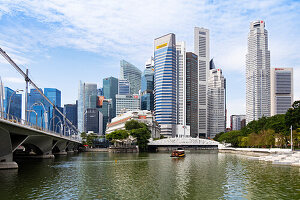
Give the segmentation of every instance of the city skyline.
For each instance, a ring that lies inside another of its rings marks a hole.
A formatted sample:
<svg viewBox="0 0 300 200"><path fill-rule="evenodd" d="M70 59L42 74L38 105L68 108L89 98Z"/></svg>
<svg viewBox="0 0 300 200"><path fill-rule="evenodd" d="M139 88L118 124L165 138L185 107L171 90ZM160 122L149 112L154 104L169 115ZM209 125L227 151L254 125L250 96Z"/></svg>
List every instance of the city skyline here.
<svg viewBox="0 0 300 200"><path fill-rule="evenodd" d="M60 28L66 31L71 22L68 10L70 5L66 4L66 9L61 9L54 1L52 5L45 3L44 13L38 12L34 6L30 9L30 3L21 3L17 5L13 3L3 3L0 8L1 37L0 42L1 46L21 67L28 66L30 76L41 88L50 87L56 88L62 91L62 104L74 103L77 98L78 81L97 83L100 87L103 78L111 76L118 77L119 65L120 60L124 59L137 66L140 70L144 70L144 64L149 57L153 55L153 39L161 35L171 32L175 33L177 41L185 41L187 45L187 51L192 51L193 41L193 28L196 26L210 29L211 56L214 60L217 68L222 68L228 84L227 107L229 116L233 114L245 114L245 57L247 45L247 36L250 22L259 19L265 20L269 35L269 49L271 53L271 67L294 67L294 82L299 81L299 58L297 54L299 26L299 13L296 12L300 6L298 2L288 1L276 1L278 2L228 4L236 8L242 7L233 11L220 1L214 4L204 3L204 10L198 10L192 7L198 4L183 5L180 1L172 4L162 3L161 7L169 5L177 9L181 6L190 8L190 11L199 11L199 16L192 12L186 16L196 18L186 23L183 19L175 23L182 25L177 28L170 18L178 19L179 18L168 12L163 15L168 17L160 22L152 14L153 20L141 17L141 22L134 26L137 33L130 31L125 30L124 24L109 36L118 38L118 34L125 33L122 37L123 43L117 40L110 39L106 47L111 46L114 52L108 51L104 48L100 48L102 53L96 49L102 46L98 43L93 44L93 38L84 42L82 47L76 46L76 41L67 40L66 43L60 44L56 41L49 43L45 38L52 39L45 33L53 28L53 23L58 23ZM1 76L5 85L15 90L24 88L25 84L21 77L1 58L0 63L0 68L3 72ZM99 34L92 31L97 28L84 27L87 32L81 31L82 37L86 40L88 33ZM211 11L217 11L217 6L224 14L222 18L211 16ZM116 8L121 8L121 12L131 10L130 5L120 3ZM145 26L137 28L141 23L159 23L151 30ZM299 85L295 84L294 91L294 101L300 98ZM79 28L77 13L75 13L74 30ZM144 33L148 33L142 38L138 36L136 41L132 39L138 34ZM59 35L54 29L54 34L58 40L66 39ZM57 14L53 13L50 7L63 15L57 18ZM20 45L19 40L12 39L11 35L17 38L21 38L24 42ZM159 6L155 1L150 9L155 9ZM42 36L48 36L43 38L35 34L32 30L36 30ZM9 25L12 20L17 24L16 28ZM131 22L129 18L125 18L125 25ZM41 73L45 68L50 69L48 73ZM31 30L23 26L22 23L27 23ZM135 17L142 13L128 14ZM85 16L92 19L94 13ZM102 20L101 16L97 15L95 19ZM279 23L282 28L279 32L277 27ZM114 11L113 4L108 10ZM48 77L56 77L54 82ZM242 12L242 8L246 9L247 13ZM99 40L106 38L100 35ZM233 107L238 103L239 107ZM168 25L164 27L163 22ZM91 9L89 4L87 9ZM145 9L142 5L138 6ZM79 38L78 43L82 42Z"/></svg>

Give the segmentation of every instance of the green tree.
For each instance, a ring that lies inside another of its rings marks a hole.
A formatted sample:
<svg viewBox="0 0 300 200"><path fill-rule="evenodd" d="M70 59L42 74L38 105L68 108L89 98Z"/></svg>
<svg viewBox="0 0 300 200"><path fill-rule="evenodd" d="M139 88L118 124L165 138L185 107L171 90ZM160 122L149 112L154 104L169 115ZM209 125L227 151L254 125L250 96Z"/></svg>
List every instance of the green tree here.
<svg viewBox="0 0 300 200"><path fill-rule="evenodd" d="M293 107L289 109L285 115L285 118L286 124L289 128L292 125L294 129L300 128L300 101L295 101L292 106Z"/></svg>
<svg viewBox="0 0 300 200"><path fill-rule="evenodd" d="M106 135L106 139L110 141L117 140L127 139L129 135L128 131L126 130L115 130L117 131L113 131L113 132Z"/></svg>
<svg viewBox="0 0 300 200"><path fill-rule="evenodd" d="M141 151L145 151L147 150L149 141L147 140L151 137L151 133L150 131L145 123L139 122L136 120L130 120L125 123L125 129L129 131L131 136L135 137L137 140L137 145L139 146L139 150Z"/></svg>
<svg viewBox="0 0 300 200"><path fill-rule="evenodd" d="M230 144L234 147L238 147L239 145L239 137L242 137L243 135L244 134L240 131L236 130L228 132L227 132L221 135L218 139L219 143L220 142L232 143Z"/></svg>

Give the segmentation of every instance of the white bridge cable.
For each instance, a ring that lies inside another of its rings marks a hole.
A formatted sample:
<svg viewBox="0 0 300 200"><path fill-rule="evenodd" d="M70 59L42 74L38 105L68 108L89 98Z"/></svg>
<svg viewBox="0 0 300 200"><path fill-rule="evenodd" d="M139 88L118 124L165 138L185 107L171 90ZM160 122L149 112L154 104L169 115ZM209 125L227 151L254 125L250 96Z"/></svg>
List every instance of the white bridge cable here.
<svg viewBox="0 0 300 200"><path fill-rule="evenodd" d="M22 70L6 53L6 52L1 49L3 48L0 48L0 53L15 69L24 77L25 81L27 81L43 96L55 109L66 121L70 125L71 125L73 129L77 131L78 134L80 132L77 129L61 111L49 100L37 86Z"/></svg>

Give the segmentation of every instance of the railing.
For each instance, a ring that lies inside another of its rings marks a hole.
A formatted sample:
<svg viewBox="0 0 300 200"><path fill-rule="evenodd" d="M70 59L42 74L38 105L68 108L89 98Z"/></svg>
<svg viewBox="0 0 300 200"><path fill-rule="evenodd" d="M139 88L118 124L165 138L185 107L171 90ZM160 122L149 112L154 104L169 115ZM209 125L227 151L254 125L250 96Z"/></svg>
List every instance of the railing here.
<svg viewBox="0 0 300 200"><path fill-rule="evenodd" d="M75 133L76 134L71 134L71 132L69 136L66 136L61 133L50 130L45 128L38 125L12 115L5 112L0 111L0 119L1 119L14 123L38 130L43 131L54 134L66 137L70 137L68 138L75 140L79 142L81 142L81 138Z"/></svg>

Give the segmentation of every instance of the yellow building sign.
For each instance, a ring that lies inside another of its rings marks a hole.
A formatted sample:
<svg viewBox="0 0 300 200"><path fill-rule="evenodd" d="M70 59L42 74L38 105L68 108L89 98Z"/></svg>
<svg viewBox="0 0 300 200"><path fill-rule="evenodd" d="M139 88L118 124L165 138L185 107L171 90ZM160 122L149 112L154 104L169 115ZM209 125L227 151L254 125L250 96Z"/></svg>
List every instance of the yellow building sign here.
<svg viewBox="0 0 300 200"><path fill-rule="evenodd" d="M156 49L159 49L163 47L166 47L168 43L166 43L156 46Z"/></svg>

